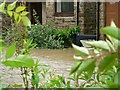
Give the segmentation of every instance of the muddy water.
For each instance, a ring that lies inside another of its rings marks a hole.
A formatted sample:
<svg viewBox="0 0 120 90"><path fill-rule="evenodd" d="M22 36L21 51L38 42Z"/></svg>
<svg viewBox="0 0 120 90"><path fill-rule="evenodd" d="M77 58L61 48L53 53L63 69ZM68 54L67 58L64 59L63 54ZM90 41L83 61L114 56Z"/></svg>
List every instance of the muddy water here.
<svg viewBox="0 0 120 90"><path fill-rule="evenodd" d="M68 76L70 69L74 62L73 56L74 54L74 50L72 48L68 48L66 49L34 49L31 53L31 54L33 57L34 58L39 58L41 62L42 63L46 64L50 66L50 68L55 69L56 73L59 74L64 74L66 76L67 75Z"/></svg>
<svg viewBox="0 0 120 90"><path fill-rule="evenodd" d="M70 69L74 62L73 56L74 54L74 50L72 48L68 48L66 49L36 49L32 50L31 54L34 59L38 58L41 61L39 62L45 64L49 65L50 68L55 70L56 74L61 74L65 76L66 78L69 74ZM21 74L20 76L20 71L16 69L12 70L9 70L9 67L5 67L4 65L0 64L0 82L11 84L15 84L15 83L20 84L22 83Z"/></svg>

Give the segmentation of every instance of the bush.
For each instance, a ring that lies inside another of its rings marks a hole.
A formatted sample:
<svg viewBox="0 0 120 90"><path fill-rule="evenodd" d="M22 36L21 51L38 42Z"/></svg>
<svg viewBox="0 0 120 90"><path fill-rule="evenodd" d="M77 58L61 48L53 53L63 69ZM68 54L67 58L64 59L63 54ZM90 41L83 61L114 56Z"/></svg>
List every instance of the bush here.
<svg viewBox="0 0 120 90"><path fill-rule="evenodd" d="M36 24L32 26L30 30L29 28L29 38L34 40L32 41L37 44L37 47L42 48L50 48L54 49L55 48L62 48L71 46L72 41L72 37L75 32L79 32L79 27L71 28L67 28L59 29L55 27L53 27L49 25L44 25Z"/></svg>
<svg viewBox="0 0 120 90"><path fill-rule="evenodd" d="M88 41L84 43L92 47L91 49L86 48L84 47L80 47L76 45L73 44L73 48L75 49L77 53L74 57L76 61L71 70L70 74L74 74L75 76L76 82L76 86L79 87L85 88L87 87L91 87L112 88L116 88L120 87L120 85L118 81L118 77L120 76L120 67L119 63L120 57L119 58L120 50L120 43L119 45L120 40L119 33L120 33L120 29L116 27L114 23L112 21L111 26L108 26L101 29L101 33L106 35L107 39L106 37L105 41L102 40L98 41ZM84 80L85 81L81 84L78 82L79 80L80 79Z"/></svg>

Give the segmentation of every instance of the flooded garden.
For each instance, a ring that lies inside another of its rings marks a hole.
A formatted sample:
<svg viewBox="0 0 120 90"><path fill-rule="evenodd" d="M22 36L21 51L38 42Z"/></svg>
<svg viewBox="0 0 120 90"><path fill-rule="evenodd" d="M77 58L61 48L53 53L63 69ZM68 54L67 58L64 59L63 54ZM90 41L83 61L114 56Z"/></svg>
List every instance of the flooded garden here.
<svg viewBox="0 0 120 90"><path fill-rule="evenodd" d="M120 38L119 36L120 30L112 20L111 25L105 27L101 29L100 33L106 36L104 39L98 40L87 40L91 39L91 35L86 35L80 34L80 26L78 25L75 27L67 27L61 28L55 27L51 25L41 25L39 21L37 16L33 15L35 20L35 24L31 24L31 22L28 16L29 12L25 10L27 7L22 2L20 6L17 6L17 1L8 4L7 5L5 1L0 4L0 12L4 14L10 18L10 27L2 27L2 34L0 37L0 89L5 88L24 88L28 90L28 88L34 88L32 89L39 88L118 88L120 85L118 76L120 76L120 72L119 68L120 68L119 62L120 46L119 41L120 43ZM93 37L96 38L96 36Z"/></svg>
<svg viewBox="0 0 120 90"><path fill-rule="evenodd" d="M72 65L73 65L74 61L73 56L75 52L74 52L73 48L67 48L63 49L34 49L31 51L31 55L35 60L36 58L39 59L41 64L49 65L48 66L48 68L52 68L50 69L55 70L55 74L58 75L62 75L66 77L70 76L69 75L70 70ZM9 66L8 68L1 64L0 67L0 73L1 71L0 75L1 79L0 77L1 82L8 84L21 84L22 80L20 79L21 75L19 70L16 69L10 70Z"/></svg>

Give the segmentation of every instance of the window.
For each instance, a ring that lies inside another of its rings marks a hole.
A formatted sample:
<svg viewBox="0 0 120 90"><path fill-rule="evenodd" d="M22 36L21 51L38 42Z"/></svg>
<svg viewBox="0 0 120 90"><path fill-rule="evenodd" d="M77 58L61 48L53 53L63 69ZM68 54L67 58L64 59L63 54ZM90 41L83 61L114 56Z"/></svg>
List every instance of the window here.
<svg viewBox="0 0 120 90"><path fill-rule="evenodd" d="M66 3L65 0L56 0L55 5L55 15L58 16L73 16L74 14L74 4L73 0L66 0Z"/></svg>

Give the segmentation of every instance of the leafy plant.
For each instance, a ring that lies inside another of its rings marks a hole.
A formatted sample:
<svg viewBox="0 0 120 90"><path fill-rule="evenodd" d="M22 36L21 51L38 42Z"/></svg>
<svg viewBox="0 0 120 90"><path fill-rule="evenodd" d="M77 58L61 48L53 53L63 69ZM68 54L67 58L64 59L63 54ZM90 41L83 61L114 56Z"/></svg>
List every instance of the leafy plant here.
<svg viewBox="0 0 120 90"><path fill-rule="evenodd" d="M78 27L70 28L65 28L61 29L54 27L53 27L49 25L44 25L36 24L32 26L29 31L29 36L28 34L29 39L33 39L33 42L37 44L37 47L44 48L57 48L70 47L72 42L72 38L75 32L79 32L80 29Z"/></svg>
<svg viewBox="0 0 120 90"><path fill-rule="evenodd" d="M83 47L75 46L77 45L72 44L73 48L76 50L77 54L77 57L75 54L74 58L76 61L76 62L73 66L71 70L70 74L75 74L75 76L77 87L101 87L110 88L108 87L118 88L119 83L116 81L119 74L119 68L120 68L118 64L119 62L118 60L120 59L118 55L120 54L120 46L119 42L120 39L118 34L120 33L120 29L115 26L114 21L113 23L112 21L111 26L105 27L101 29L101 33L105 34L107 37L104 42L103 40L97 41L86 41L85 43L93 48L91 48L91 49ZM79 85L78 79L86 80L82 83L84 84Z"/></svg>

